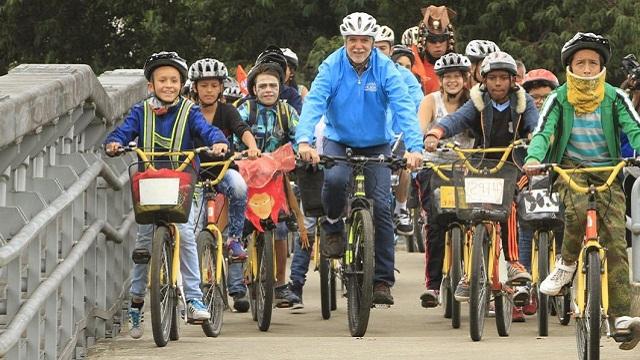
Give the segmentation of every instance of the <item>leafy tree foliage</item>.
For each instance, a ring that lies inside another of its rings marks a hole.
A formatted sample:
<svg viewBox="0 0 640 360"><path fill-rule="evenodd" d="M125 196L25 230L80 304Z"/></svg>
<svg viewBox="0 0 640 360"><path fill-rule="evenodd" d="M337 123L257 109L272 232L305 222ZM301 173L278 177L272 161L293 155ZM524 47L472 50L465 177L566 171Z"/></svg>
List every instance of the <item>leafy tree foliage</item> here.
<svg viewBox="0 0 640 360"><path fill-rule="evenodd" d="M302 60L297 79L312 79L320 62L334 49L343 44L338 29L344 15L354 11L366 11L377 17L378 22L394 28L398 42L405 28L418 24L422 17L419 9L429 4L451 6L458 14L453 20L456 27L457 49L461 53L470 39L492 39L515 57L523 59L529 69L543 67L562 75L564 71L559 61L562 44L577 31L589 31L607 35L612 42L613 56L608 68L610 82L619 83L624 75L620 68L620 58L629 53L640 54L640 9L634 0L470 0L466 1L382 0L330 0L326 1L284 0L6 0L0 3L0 75L16 64L30 62L89 63L97 73L114 68L141 67L148 55L158 50L176 50L189 61L206 56L220 58L233 70L238 63L248 68L259 52L269 44L292 48Z"/></svg>

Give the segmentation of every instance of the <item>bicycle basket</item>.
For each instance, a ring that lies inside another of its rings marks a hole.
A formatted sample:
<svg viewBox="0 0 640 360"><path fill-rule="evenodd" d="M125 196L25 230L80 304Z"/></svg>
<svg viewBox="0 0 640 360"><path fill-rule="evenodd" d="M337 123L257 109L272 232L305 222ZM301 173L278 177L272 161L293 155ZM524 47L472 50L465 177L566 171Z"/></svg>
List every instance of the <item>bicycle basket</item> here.
<svg viewBox="0 0 640 360"><path fill-rule="evenodd" d="M529 228L557 228L562 226L564 222L564 212L563 205L559 198L558 192L551 192L549 185L551 180L549 175L542 175L540 176L535 176L530 179L531 185L519 193L517 198L518 208L518 215L521 220L521 224Z"/></svg>
<svg viewBox="0 0 640 360"><path fill-rule="evenodd" d="M323 170L318 168L314 169L309 166L297 166L295 170L296 180L298 186L300 190L300 195L303 209L305 216L314 217L319 217L324 215L324 212L321 199L321 194L324 181L324 175Z"/></svg>
<svg viewBox="0 0 640 360"><path fill-rule="evenodd" d="M488 172L499 164L499 160L485 159L470 159L469 162L475 167L481 170L478 174L473 173L466 168L463 163L457 163L454 167L454 184L458 190L455 195L457 215L461 220L472 221L484 220L504 222L510 214L514 198L519 170L515 165L509 162L505 162L500 170L493 174Z"/></svg>
<svg viewBox="0 0 640 360"><path fill-rule="evenodd" d="M162 221L172 223L184 223L188 222L191 209L195 183L197 179L193 166L189 165L184 171L177 171L172 169L178 163L170 160L164 161L157 160L152 162L156 169L139 170L150 162L135 162L129 166L129 170L132 198L136 222L140 224L154 224Z"/></svg>

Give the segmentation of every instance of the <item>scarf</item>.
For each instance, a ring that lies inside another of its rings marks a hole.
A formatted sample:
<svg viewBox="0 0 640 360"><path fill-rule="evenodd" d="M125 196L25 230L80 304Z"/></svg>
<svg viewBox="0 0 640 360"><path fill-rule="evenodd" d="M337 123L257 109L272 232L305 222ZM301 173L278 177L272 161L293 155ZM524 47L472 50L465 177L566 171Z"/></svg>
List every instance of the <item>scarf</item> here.
<svg viewBox="0 0 640 360"><path fill-rule="evenodd" d="M167 103L161 100L154 95L150 98L149 104L150 106L152 111L154 112L156 116L161 116L167 113L169 108L174 106L178 104L180 100L180 96L179 96L171 103Z"/></svg>
<svg viewBox="0 0 640 360"><path fill-rule="evenodd" d="M598 74L592 77L581 77L571 72L567 66L567 98L569 103L574 107L576 114L586 114L594 112L600 105L604 98L605 92L605 85L606 67Z"/></svg>

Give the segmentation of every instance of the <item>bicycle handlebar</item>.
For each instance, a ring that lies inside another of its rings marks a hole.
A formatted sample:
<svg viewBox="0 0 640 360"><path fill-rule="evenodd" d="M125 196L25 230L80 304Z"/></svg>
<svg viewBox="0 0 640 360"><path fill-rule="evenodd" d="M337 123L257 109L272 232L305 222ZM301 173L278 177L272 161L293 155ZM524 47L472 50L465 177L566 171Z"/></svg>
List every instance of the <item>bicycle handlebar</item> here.
<svg viewBox="0 0 640 360"><path fill-rule="evenodd" d="M463 161L464 166L470 171L475 174L481 173L482 171L471 164L469 160L469 156L475 154L502 153L502 156L498 160L498 164L494 167L488 170L489 174L494 174L501 170L514 148L528 148L527 140L523 139L519 139L510 144L506 147L480 148L462 148L455 143L446 143L441 145L440 149L447 149L454 152L458 155L459 159Z"/></svg>
<svg viewBox="0 0 640 360"><path fill-rule="evenodd" d="M140 157L141 161L145 163L148 168L155 170L155 168L152 164L149 158L167 156L185 156L185 158L175 170L179 172L183 171L195 157L195 155L205 151L209 151L210 147L200 147L192 150L170 151L159 152L153 151L147 151L139 148L135 142L131 142L126 146L122 146L118 147L117 154L119 155L125 152L135 152Z"/></svg>

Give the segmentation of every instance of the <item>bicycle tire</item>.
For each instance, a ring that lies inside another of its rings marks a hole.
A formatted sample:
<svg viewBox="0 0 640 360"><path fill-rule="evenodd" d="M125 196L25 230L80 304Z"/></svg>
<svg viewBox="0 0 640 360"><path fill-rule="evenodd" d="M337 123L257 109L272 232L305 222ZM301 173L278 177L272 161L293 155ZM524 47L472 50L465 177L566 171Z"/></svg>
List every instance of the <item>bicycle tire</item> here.
<svg viewBox="0 0 640 360"><path fill-rule="evenodd" d="M197 249L200 267L201 291L202 289L204 304L207 306L210 313L210 318L201 324L203 331L207 337L217 337L221 331L225 306L223 297L225 292L224 288L226 285L224 280L226 275L223 265L222 270L221 283L218 283L216 278L217 250L218 242L215 237L211 232L204 230L198 235L197 242Z"/></svg>
<svg viewBox="0 0 640 360"><path fill-rule="evenodd" d="M570 291L562 295L553 297L552 307L555 309L556 315L559 321L560 325L566 326L569 324L571 317L571 298Z"/></svg>
<svg viewBox="0 0 640 360"><path fill-rule="evenodd" d="M331 287L330 291L331 297L331 308L330 306L331 311L335 311L337 308L337 274L335 266L334 268L334 264L333 259L330 263L330 283Z"/></svg>
<svg viewBox="0 0 640 360"><path fill-rule="evenodd" d="M152 246L151 261L149 269L151 273L150 278L150 306L152 329L154 341L158 347L164 347L169 342L172 323L175 318L176 296L175 290L171 284L171 262L173 253L170 229L167 226L161 225L156 228L152 242Z"/></svg>
<svg viewBox="0 0 640 360"><path fill-rule="evenodd" d="M180 336L180 322L181 318L178 313L178 309L176 305L172 309L171 316L172 320L170 329L169 338L171 341L175 341L179 340ZM176 297L176 301L180 301L178 297Z"/></svg>
<svg viewBox="0 0 640 360"><path fill-rule="evenodd" d="M469 277L470 294L469 305L470 335L473 341L480 341L483 333L487 303L489 295L489 281L487 272L488 268L488 234L484 223L480 223L475 226L473 235L472 256L472 271Z"/></svg>
<svg viewBox="0 0 640 360"><path fill-rule="evenodd" d="M584 314L576 320L577 328L576 335L579 358L587 360L599 360L600 356L600 344L602 317L601 310L601 269L599 252L596 250L588 252L586 258L586 272L585 307Z"/></svg>
<svg viewBox="0 0 640 360"><path fill-rule="evenodd" d="M413 219L414 232L413 239L415 243L415 248L417 252L424 253L425 251L425 238L426 232L424 228L425 222L422 216L422 210L419 208L412 209L413 213L412 215Z"/></svg>
<svg viewBox="0 0 640 360"><path fill-rule="evenodd" d="M442 277L440 289L440 296L442 297L443 317L447 319L451 319L452 315L452 308L453 292L450 285L451 281L449 275Z"/></svg>
<svg viewBox="0 0 640 360"><path fill-rule="evenodd" d="M351 251L353 258L351 263L345 262L347 269L346 275L347 283L347 307L349 327L351 336L356 337L362 337L366 333L373 297L373 279L375 262L374 249L374 230L372 218L370 211L366 209L354 210L352 217L353 222L349 227L349 233L350 240L347 245L347 251Z"/></svg>
<svg viewBox="0 0 640 360"><path fill-rule="evenodd" d="M331 260L320 255L320 264L319 264L320 282L321 308L322 318L326 320L331 317L331 297L331 284L330 269L331 265L330 262Z"/></svg>
<svg viewBox="0 0 640 360"><path fill-rule="evenodd" d="M262 331L268 331L270 326L273 308L275 275L274 272L274 249L273 245L274 237L274 230L269 230L261 234L262 241L259 241L258 250L258 255L259 261L257 281L255 285L256 287L256 308L258 328Z"/></svg>
<svg viewBox="0 0 640 360"><path fill-rule="evenodd" d="M461 304L455 300L454 293L456 287L462 277L463 269L463 259L462 255L463 239L463 233L461 228L457 225L451 228L451 244L452 248L451 257L451 267L449 271L449 280L450 278L449 286L451 309L451 320L453 328L459 328L461 323Z"/></svg>
<svg viewBox="0 0 640 360"><path fill-rule="evenodd" d="M512 323L513 301L510 295L508 295L505 291L500 294L496 295L494 299L495 303L496 326L497 330L499 336L504 337L508 337Z"/></svg>
<svg viewBox="0 0 640 360"><path fill-rule="evenodd" d="M540 285L544 279L546 279L549 273L549 267L550 241L549 232L543 231L538 233L538 239L536 247L538 254L537 258L538 262L537 266L538 270L538 278L537 289L540 289ZM549 297L540 291L537 291L538 303L537 315L538 333L539 336L548 336L548 320L549 316L548 312L549 308Z"/></svg>

